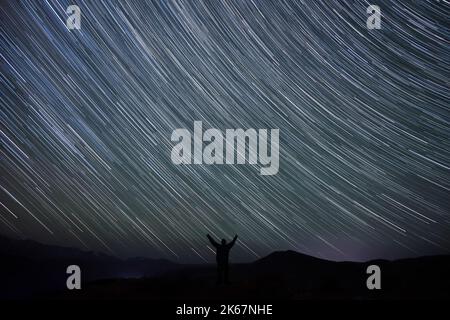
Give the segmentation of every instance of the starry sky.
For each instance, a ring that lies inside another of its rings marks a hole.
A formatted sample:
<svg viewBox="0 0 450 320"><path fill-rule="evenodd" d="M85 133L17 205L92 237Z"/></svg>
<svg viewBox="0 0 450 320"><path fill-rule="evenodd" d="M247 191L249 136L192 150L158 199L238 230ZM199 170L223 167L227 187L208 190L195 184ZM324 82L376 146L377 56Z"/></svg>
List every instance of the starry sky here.
<svg viewBox="0 0 450 320"><path fill-rule="evenodd" d="M277 250L293 250L332 260L362 260L450 253L450 3L446 1L376 1L382 12L381 30L368 30L366 25L368 1L295 1L291 0L205 1L103 1L3 0L0 5L1 76L0 113L0 235L103 252L123 257L138 256L165 258L180 262L213 262L214 255L205 235L230 239L237 233L240 239L232 251L233 261L251 261ZM261 176L256 165L173 165L170 156L173 145L170 134L177 128L193 129L193 121L203 121L203 128L280 128L280 167L277 175ZM72 3L81 8L81 30L67 30L65 9Z"/></svg>

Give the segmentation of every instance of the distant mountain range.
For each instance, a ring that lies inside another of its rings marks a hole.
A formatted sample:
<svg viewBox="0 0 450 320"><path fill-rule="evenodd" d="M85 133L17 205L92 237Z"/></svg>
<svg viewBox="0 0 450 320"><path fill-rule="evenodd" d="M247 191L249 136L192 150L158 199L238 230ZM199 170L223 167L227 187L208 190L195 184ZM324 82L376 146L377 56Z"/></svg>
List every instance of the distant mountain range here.
<svg viewBox="0 0 450 320"><path fill-rule="evenodd" d="M0 298L101 299L223 299L415 299L450 298L450 255L432 256L392 261L378 260L363 263L355 262L337 262L320 259L292 251L278 251L251 263L231 265L231 285L223 286L215 286L215 265L180 265L167 260L138 258L123 260L103 254L84 251L77 249L46 245L31 240L14 240L0 236L0 275L1 279ZM80 265L82 272L82 290L68 291L65 286L67 276L66 269L69 264ZM381 290L368 290L366 286L366 268L373 263L381 268Z"/></svg>
<svg viewBox="0 0 450 320"><path fill-rule="evenodd" d="M89 252L77 249L43 244L30 240L17 240L0 236L0 298L16 298L40 297L46 293L65 290L67 277L66 270L69 265L78 265L81 269L83 282L88 282L99 279L114 278L151 277L180 268L182 266L167 260L141 258L121 259L97 252Z"/></svg>

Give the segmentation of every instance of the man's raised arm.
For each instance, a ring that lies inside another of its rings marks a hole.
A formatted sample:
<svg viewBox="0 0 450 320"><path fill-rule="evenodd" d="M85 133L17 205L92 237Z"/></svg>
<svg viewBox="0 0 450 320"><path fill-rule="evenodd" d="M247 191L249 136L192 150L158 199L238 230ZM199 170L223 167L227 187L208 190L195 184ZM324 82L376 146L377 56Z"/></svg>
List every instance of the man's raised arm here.
<svg viewBox="0 0 450 320"><path fill-rule="evenodd" d="M236 234L235 237L233 239L228 245L230 248L233 246L236 241L238 236Z"/></svg>
<svg viewBox="0 0 450 320"><path fill-rule="evenodd" d="M207 237L213 246L217 248L218 247L218 243L208 234L207 233Z"/></svg>

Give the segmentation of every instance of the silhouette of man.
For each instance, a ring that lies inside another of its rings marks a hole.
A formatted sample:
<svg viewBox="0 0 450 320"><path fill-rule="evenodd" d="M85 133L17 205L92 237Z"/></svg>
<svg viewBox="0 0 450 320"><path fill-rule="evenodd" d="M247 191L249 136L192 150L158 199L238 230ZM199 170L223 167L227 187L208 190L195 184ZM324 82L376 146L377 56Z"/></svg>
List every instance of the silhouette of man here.
<svg viewBox="0 0 450 320"><path fill-rule="evenodd" d="M220 283L224 282L229 285L228 272L228 262L229 252L232 247L237 239L237 234L230 243L227 244L226 240L222 239L220 244L218 243L208 234L207 236L212 245L216 248L217 275L217 284L222 284Z"/></svg>

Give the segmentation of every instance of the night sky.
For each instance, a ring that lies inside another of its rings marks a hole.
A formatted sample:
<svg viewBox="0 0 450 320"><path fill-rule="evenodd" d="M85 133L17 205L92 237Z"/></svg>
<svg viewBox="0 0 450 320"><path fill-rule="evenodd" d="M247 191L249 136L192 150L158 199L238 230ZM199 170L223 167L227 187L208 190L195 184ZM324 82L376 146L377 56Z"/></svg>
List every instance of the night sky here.
<svg viewBox="0 0 450 320"><path fill-rule="evenodd" d="M360 260L450 253L450 3L446 1L276 1L272 0L224 1L86 1L2 0L0 6L1 43L0 148L0 235L98 251L123 257L140 256L166 258L179 262L213 262L214 254L205 234L231 239L237 233L240 239L232 252L232 261L251 261L277 250L293 250L328 259ZM258 165L174 165L171 160L171 132L179 127L193 130L193 121L203 121L203 128L280 128L280 165L278 175L260 176ZM382 10L381 30L367 30L367 5L376 3ZM73 3L81 8L81 30L66 29L66 8Z"/></svg>

